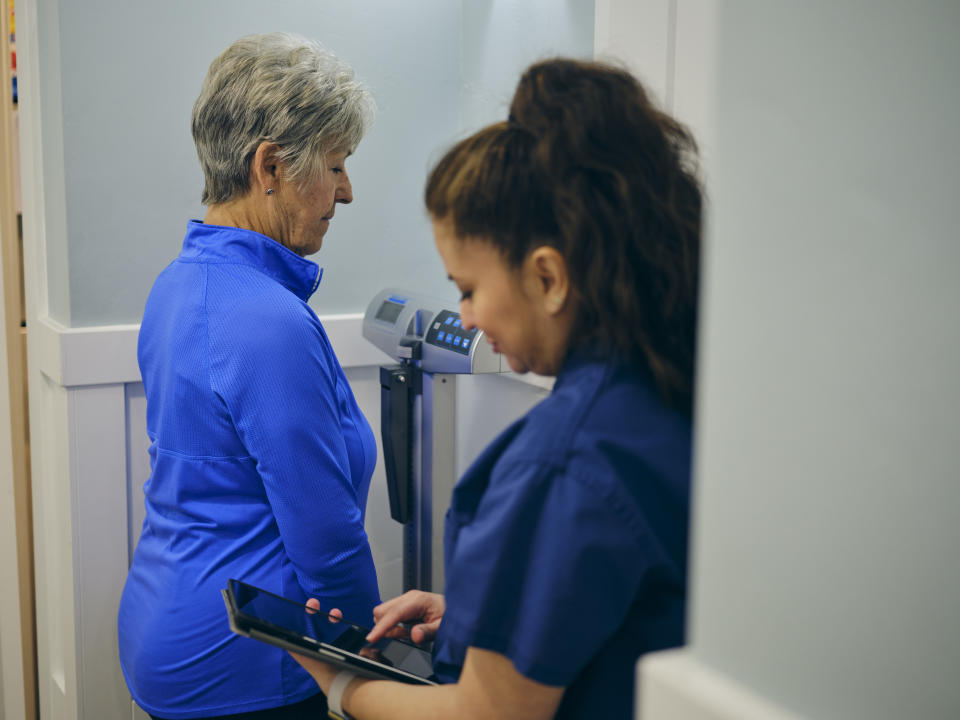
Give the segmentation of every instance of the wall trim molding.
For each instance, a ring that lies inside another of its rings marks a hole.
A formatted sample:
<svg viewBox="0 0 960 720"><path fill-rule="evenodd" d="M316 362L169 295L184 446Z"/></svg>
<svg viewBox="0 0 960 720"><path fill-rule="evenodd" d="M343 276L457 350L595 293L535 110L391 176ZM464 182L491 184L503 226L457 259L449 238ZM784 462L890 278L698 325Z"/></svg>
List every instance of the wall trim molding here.
<svg viewBox="0 0 960 720"><path fill-rule="evenodd" d="M697 659L689 648L647 654L637 665L638 699L640 706L637 717L643 720L805 720L802 717L758 695L750 688Z"/></svg>
<svg viewBox="0 0 960 720"><path fill-rule="evenodd" d="M141 379L137 359L137 341L140 324L111 325L76 328L67 327L46 315L39 319L34 337L38 365L42 373L56 384L68 388L108 384L139 383ZM396 361L362 337L363 313L323 315L319 317L343 369L391 364ZM531 374L521 375L506 371L502 377L551 390L554 379Z"/></svg>
<svg viewBox="0 0 960 720"><path fill-rule="evenodd" d="M69 328L45 315L35 326L37 330L35 337L38 364L42 373L58 385L68 387L139 382L140 376L136 355L138 324L105 326L85 328Z"/></svg>
<svg viewBox="0 0 960 720"><path fill-rule="evenodd" d="M137 340L140 324L133 324L69 328L47 316L39 318L35 337L38 364L42 373L55 383L64 387L140 382L141 378L137 361ZM362 337L363 313L320 316L320 319L341 364L345 368L387 364L392 359Z"/></svg>

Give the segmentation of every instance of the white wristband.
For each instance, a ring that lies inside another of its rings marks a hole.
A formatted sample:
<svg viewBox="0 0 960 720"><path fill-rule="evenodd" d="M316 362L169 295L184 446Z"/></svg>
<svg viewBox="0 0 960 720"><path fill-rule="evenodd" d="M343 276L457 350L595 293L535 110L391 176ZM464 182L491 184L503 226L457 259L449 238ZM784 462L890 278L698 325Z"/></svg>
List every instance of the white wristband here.
<svg viewBox="0 0 960 720"><path fill-rule="evenodd" d="M327 700L328 710L332 717L340 718L343 720L350 720L350 716L343 710L341 704L342 696L344 691L351 681L357 677L354 673L346 670L341 670L335 677L327 693Z"/></svg>

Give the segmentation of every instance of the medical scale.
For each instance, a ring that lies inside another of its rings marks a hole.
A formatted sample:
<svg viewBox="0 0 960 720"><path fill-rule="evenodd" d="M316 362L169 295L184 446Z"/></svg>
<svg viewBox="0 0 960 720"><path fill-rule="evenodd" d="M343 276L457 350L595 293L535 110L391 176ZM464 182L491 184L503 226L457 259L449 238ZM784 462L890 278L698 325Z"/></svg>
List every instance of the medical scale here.
<svg viewBox="0 0 960 720"><path fill-rule="evenodd" d="M509 370L501 355L494 353L479 329L464 329L456 304L399 288L385 288L370 301L363 320L363 336L399 363L380 367L381 401L381 432L391 517L403 525L403 590L443 591L444 579L442 540L445 515L456 479L455 448L456 375L464 374L497 373Z"/></svg>

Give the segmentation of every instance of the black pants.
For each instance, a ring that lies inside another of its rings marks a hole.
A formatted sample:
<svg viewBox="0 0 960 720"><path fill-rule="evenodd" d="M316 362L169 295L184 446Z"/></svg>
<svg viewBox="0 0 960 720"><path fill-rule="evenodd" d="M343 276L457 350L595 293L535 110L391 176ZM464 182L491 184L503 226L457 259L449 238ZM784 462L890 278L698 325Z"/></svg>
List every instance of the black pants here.
<svg viewBox="0 0 960 720"><path fill-rule="evenodd" d="M211 716L210 720L324 720L327 716L327 702L324 694L320 692L315 695L303 701L294 704L249 712L225 715ZM166 720L160 717L151 715L152 720Z"/></svg>

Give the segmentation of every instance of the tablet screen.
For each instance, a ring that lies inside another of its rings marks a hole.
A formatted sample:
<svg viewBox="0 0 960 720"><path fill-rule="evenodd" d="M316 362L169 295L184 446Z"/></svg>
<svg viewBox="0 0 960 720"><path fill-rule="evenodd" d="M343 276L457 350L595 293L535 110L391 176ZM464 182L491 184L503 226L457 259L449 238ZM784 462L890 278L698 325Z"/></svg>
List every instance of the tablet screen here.
<svg viewBox="0 0 960 720"><path fill-rule="evenodd" d="M424 678L431 678L433 671L430 653L415 645L400 640L384 638L372 644L366 642L365 637L369 629L343 620L332 622L330 616L321 611L311 612L303 605L232 579L231 584L239 612L248 619L255 620L283 633L292 641L308 638L316 643L322 643L339 649Z"/></svg>

